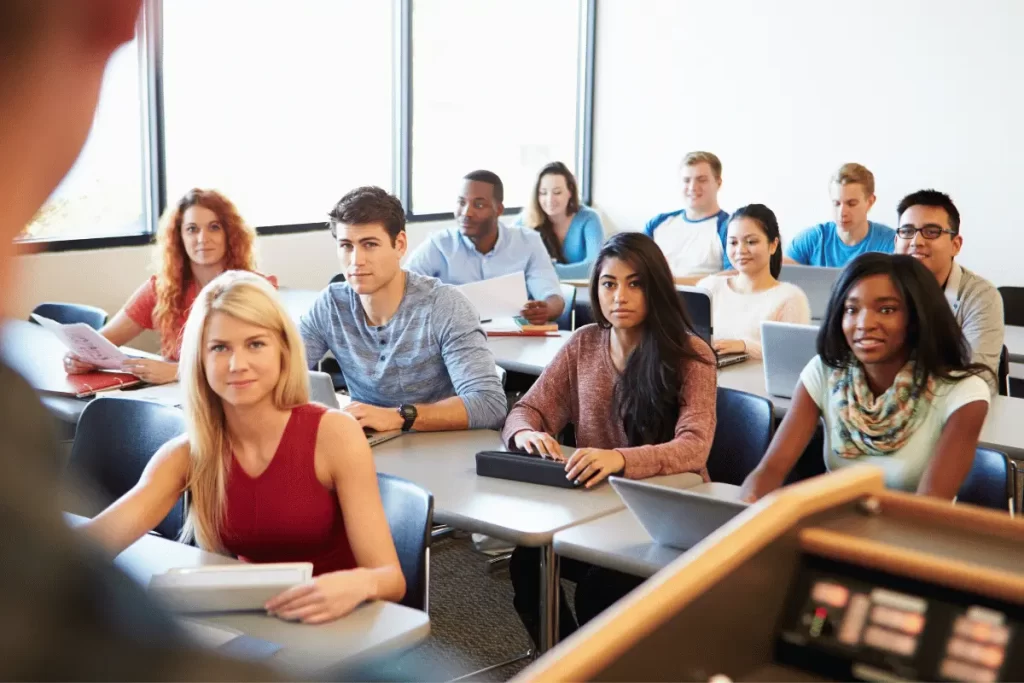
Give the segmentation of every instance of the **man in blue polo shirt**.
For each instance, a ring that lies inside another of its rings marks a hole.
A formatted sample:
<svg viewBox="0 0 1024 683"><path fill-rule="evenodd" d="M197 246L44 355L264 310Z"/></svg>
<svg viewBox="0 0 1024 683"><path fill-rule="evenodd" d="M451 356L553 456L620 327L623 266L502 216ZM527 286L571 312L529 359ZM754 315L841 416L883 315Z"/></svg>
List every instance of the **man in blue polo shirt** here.
<svg viewBox="0 0 1024 683"><path fill-rule="evenodd" d="M660 214L649 221L644 230L661 248L672 270L676 284L693 285L704 277L732 267L726 254L725 247L729 214L718 205L718 193L722 183L722 164L717 156L709 152L695 151L687 154L682 161L680 172L686 207L672 212Z"/></svg>
<svg viewBox="0 0 1024 683"><path fill-rule="evenodd" d="M556 272L539 233L531 229L500 224L499 217L503 212L503 184L499 177L490 171L478 170L467 174L463 179L455 211L456 227L434 233L410 255L405 265L405 270L440 279L444 283L459 285L493 278L520 271L524 272L530 301L524 302L521 315L533 324L542 324L558 318L565 306Z"/></svg>
<svg viewBox="0 0 1024 683"><path fill-rule="evenodd" d="M785 262L805 265L841 268L858 255L869 252L893 253L896 233L893 229L882 224L868 221L868 213L876 201L873 174L864 166L854 163L846 163L838 170L831 180L830 191L835 216L835 220L819 224L803 231L792 240L786 252Z"/></svg>

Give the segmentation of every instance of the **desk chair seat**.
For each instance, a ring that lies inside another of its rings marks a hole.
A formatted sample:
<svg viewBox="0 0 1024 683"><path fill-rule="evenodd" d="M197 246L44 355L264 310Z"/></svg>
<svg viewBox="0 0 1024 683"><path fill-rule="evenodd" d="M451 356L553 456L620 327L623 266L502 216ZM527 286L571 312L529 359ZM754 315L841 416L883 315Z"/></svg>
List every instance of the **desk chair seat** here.
<svg viewBox="0 0 1024 683"><path fill-rule="evenodd" d="M82 412L68 464L67 476L79 495L69 511L91 517L103 510L135 485L151 458L162 445L185 431L184 417L181 411L169 406L142 400L101 397L90 402ZM185 509L182 495L164 520L154 530L165 538L176 539L183 526Z"/></svg>
<svg viewBox="0 0 1024 683"><path fill-rule="evenodd" d="M1002 452L978 446L972 467L958 492L957 501L997 510L1008 511L1013 515L1016 499L1016 464Z"/></svg>
<svg viewBox="0 0 1024 683"><path fill-rule="evenodd" d="M749 473L759 464L773 437L775 425L773 403L766 398L749 393L722 387L717 389L717 426L707 464L711 481L741 485Z"/></svg>
<svg viewBox="0 0 1024 683"><path fill-rule="evenodd" d="M433 495L421 487L405 479L378 472L378 482L385 512L406 582L406 593L400 604L427 612L429 607L429 550L431 535L433 504Z"/></svg>
<svg viewBox="0 0 1024 683"><path fill-rule="evenodd" d="M108 319L107 311L97 307L81 304L57 302L45 302L36 306L32 313L50 319L62 324L84 323L96 330L101 329ZM30 317L29 322L36 322Z"/></svg>

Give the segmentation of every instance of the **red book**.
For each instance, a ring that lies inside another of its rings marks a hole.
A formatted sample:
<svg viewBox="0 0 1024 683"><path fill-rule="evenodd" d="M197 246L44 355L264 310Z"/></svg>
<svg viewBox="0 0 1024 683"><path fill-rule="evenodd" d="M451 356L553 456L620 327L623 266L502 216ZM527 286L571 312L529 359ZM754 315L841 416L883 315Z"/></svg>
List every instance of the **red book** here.
<svg viewBox="0 0 1024 683"><path fill-rule="evenodd" d="M62 385L55 382L44 387L37 387L47 393L83 398L91 396L99 392L133 386L143 382L139 378L129 373L97 371L88 373L72 375L65 375Z"/></svg>

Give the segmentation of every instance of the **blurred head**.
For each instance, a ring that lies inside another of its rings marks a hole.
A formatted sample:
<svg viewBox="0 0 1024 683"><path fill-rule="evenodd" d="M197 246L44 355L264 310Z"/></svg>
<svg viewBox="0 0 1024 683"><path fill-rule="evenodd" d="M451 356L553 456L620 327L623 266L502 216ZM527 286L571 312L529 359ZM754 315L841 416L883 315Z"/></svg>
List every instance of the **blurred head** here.
<svg viewBox="0 0 1024 683"><path fill-rule="evenodd" d="M678 414L678 397L682 379L679 370L680 360L698 355L693 344L699 343L681 298L676 290L670 269L662 251L649 236L637 232L620 232L607 239L597 257L590 281L590 299L599 303L594 310L595 321L600 327L621 330L637 329L642 332L639 342L629 357L624 371L616 383L616 413L622 420L630 445L663 443L671 439Z"/></svg>
<svg viewBox="0 0 1024 683"><path fill-rule="evenodd" d="M283 411L309 401L308 374L301 337L273 287L261 276L243 271L227 271L203 288L193 306L184 330L179 376L185 398L184 407L191 452L189 517L184 534L194 534L205 548L220 548L219 530L223 512L225 459L227 455L226 408L243 409L269 404Z"/></svg>
<svg viewBox="0 0 1024 683"><path fill-rule="evenodd" d="M533 193L524 212L523 224L538 230L550 256L557 262L565 262L561 243L553 229L552 217L574 216L579 210L580 204L577 184L573 175L566 165L560 162L551 162L541 169L534 187Z"/></svg>
<svg viewBox="0 0 1024 683"><path fill-rule="evenodd" d="M865 252L849 263L834 286L824 321L817 339L818 354L826 365L837 368L847 366L856 361L865 366L886 364L901 365L910 357L916 358L919 372L917 384L922 387L929 375L947 379L957 375L989 372L985 367L970 364L970 352L961 330L933 275L916 260L908 256Z"/></svg>
<svg viewBox="0 0 1024 683"><path fill-rule="evenodd" d="M960 234L960 214L949 196L935 190L921 190L905 197L898 205L898 225L895 246L896 253L910 255L924 265L936 278L940 286L944 286L949 276L954 258L958 255L962 247L962 238Z"/></svg>
<svg viewBox="0 0 1024 683"><path fill-rule="evenodd" d="M67 173L78 156L92 124L106 63L114 50L133 37L141 0L97 0L83 3L75 0L3 0L0 4L0 147L3 151L3 166L0 170L0 199L5 207L0 222L0 271L5 277L14 271L6 265L14 253L14 240Z"/></svg>
<svg viewBox="0 0 1024 683"><path fill-rule="evenodd" d="M782 260L782 253L778 223L774 212L763 204L752 204L739 209L730 217L726 247L729 260L738 271L750 277L756 277L767 269L776 280L781 272Z"/></svg>
<svg viewBox="0 0 1024 683"><path fill-rule="evenodd" d="M705 214L713 212L718 206L718 192L722 183L722 164L717 156L709 152L697 151L689 153L684 157L680 168L681 182L687 209L695 213Z"/></svg>
<svg viewBox="0 0 1024 683"><path fill-rule="evenodd" d="M455 218L461 233L472 240L488 236L498 229L498 217L504 212L503 199L503 185L501 179L492 172L484 170L476 170L464 176L458 197L455 212Z"/></svg>
<svg viewBox="0 0 1024 683"><path fill-rule="evenodd" d="M347 282L358 295L370 295L391 283L401 270L400 261L407 249L407 237L405 229L405 212L399 200L379 187L366 186L350 191L335 206L329 214L331 234L336 240L340 265Z"/></svg>
<svg viewBox="0 0 1024 683"><path fill-rule="evenodd" d="M161 334L161 352L167 358L173 357L181 330L176 327L185 306L185 294L193 275L193 267L199 266L225 270L254 270L256 266L255 251L256 232L243 220L234 204L222 194L214 190L194 188L165 210L158 229L155 262L157 273L157 304L154 310L154 319Z"/></svg>
<svg viewBox="0 0 1024 683"><path fill-rule="evenodd" d="M836 224L846 230L851 230L868 226L868 213L875 202L875 186L873 174L865 167L855 163L846 163L830 179L830 195Z"/></svg>

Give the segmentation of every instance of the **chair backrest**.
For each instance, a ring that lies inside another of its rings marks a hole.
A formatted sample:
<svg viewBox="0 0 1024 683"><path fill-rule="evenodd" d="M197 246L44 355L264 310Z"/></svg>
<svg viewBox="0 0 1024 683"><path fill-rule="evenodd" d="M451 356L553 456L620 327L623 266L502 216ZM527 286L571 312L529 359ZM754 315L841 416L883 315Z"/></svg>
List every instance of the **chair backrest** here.
<svg viewBox="0 0 1024 683"><path fill-rule="evenodd" d="M329 284L342 283L346 281L344 273L339 273L332 277Z"/></svg>
<svg viewBox="0 0 1024 683"><path fill-rule="evenodd" d="M972 467L961 486L957 496L957 501L988 508L1005 511L1009 510L1009 501L1015 500L1015 473L1016 467L1004 453L989 448L977 447Z"/></svg>
<svg viewBox="0 0 1024 683"><path fill-rule="evenodd" d="M377 473L383 505L406 582L406 592L401 604L425 611L429 609L429 549L431 537L433 502L432 494L410 481L389 474Z"/></svg>
<svg viewBox="0 0 1024 683"><path fill-rule="evenodd" d="M1001 350L997 375L998 387L998 394L1002 396L1010 396L1009 385L1009 380L1010 366L1008 348L1004 345Z"/></svg>
<svg viewBox="0 0 1024 683"><path fill-rule="evenodd" d="M592 306L590 299L589 287L582 289L577 289L575 301L573 308L574 328L578 329L584 326L595 322Z"/></svg>
<svg viewBox="0 0 1024 683"><path fill-rule="evenodd" d="M62 324L84 323L96 330L100 329L106 324L108 317L107 312L97 307L81 304L54 302L45 302L36 306L32 313L50 319ZM30 318L30 323L35 321Z"/></svg>
<svg viewBox="0 0 1024 683"><path fill-rule="evenodd" d="M772 402L766 398L742 391L719 387L717 391L717 426L707 464L711 481L741 485L748 474L759 464L771 441L775 430L774 410Z"/></svg>
<svg viewBox="0 0 1024 683"><path fill-rule="evenodd" d="M138 481L149 460L164 443L185 432L184 413L173 407L142 400L100 397L90 402L81 414L68 464L68 473L72 479L72 483L82 487L82 492L87 498L82 502L90 508L69 511L90 516L97 514L132 488ZM155 530L164 537L176 539L184 522L184 499L180 496L172 510Z"/></svg>
<svg viewBox="0 0 1024 683"><path fill-rule="evenodd" d="M810 441L784 482L787 485L826 473L827 469L825 465L824 449L825 441L823 420L819 419L817 427Z"/></svg>
<svg viewBox="0 0 1024 683"><path fill-rule="evenodd" d="M560 283L562 297L565 303L563 311L556 321L558 325L559 330L574 331L574 311L577 293L577 288L572 285Z"/></svg>
<svg viewBox="0 0 1024 683"><path fill-rule="evenodd" d="M1024 326L1024 287L1003 286L998 288L1000 294L1003 302L1004 310L1004 323L1007 325L1020 326Z"/></svg>

